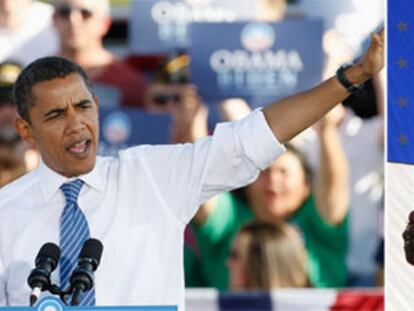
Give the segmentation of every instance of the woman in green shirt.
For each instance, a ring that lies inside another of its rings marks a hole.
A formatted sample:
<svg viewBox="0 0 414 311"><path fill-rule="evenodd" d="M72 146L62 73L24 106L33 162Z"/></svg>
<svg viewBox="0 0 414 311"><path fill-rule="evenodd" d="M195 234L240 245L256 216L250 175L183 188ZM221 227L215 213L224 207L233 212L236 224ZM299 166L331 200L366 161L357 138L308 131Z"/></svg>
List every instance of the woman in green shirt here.
<svg viewBox="0 0 414 311"><path fill-rule="evenodd" d="M343 117L343 112L340 107L333 111L319 123L318 128L320 147L320 162L318 176L313 188L311 184L311 173L305 158L293 146L287 146L287 151L277 159L265 170L261 173L256 181L245 189L245 198L240 198L231 193L222 194L205 204L198 212L193 223L201 253L203 273L208 285L224 290L229 288L228 270L225 263L230 253L231 244L240 227L253 219L273 223L284 221L297 225L303 236L307 253L309 270L309 279L312 286L319 287L342 287L346 285L347 274L345 261L348 247L348 228L347 224L348 204L348 173L347 162L336 130Z"/></svg>

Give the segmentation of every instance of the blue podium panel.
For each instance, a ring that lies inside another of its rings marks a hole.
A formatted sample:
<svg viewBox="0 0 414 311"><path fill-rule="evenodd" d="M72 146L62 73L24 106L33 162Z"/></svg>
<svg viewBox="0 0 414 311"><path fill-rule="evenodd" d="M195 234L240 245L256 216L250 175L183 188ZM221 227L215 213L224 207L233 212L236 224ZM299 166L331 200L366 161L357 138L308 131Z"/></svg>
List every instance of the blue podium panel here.
<svg viewBox="0 0 414 311"><path fill-rule="evenodd" d="M388 108L387 112L388 128L387 144L388 150L388 161L401 163L414 164L414 124L413 120L414 116L414 72L412 69L414 62L414 57L412 52L414 47L414 31L410 25L414 8L414 2L407 0L401 0L397 1L393 1L392 5L388 5L388 87L387 102Z"/></svg>
<svg viewBox="0 0 414 311"><path fill-rule="evenodd" d="M272 301L271 297L268 292L253 292L246 294L245 292L243 293L227 292L229 293L221 293L219 297L219 301L220 311L249 311L253 310L258 311L272 311Z"/></svg>
<svg viewBox="0 0 414 311"><path fill-rule="evenodd" d="M234 97L239 97L245 99L253 106L257 106L309 88L319 83L321 78L323 64L322 41L322 22L318 20L288 20L278 23L238 22L230 24L226 23L193 23L190 27L189 35L191 42L189 49L191 60L191 76L203 98L211 101Z"/></svg>
<svg viewBox="0 0 414 311"><path fill-rule="evenodd" d="M34 307L6 307L0 309L7 311L59 311L72 310L99 311L176 311L178 310L177 306L96 306L92 307L76 306L68 306L64 304L61 300L56 297L52 296L46 296L37 302Z"/></svg>
<svg viewBox="0 0 414 311"><path fill-rule="evenodd" d="M167 1L153 0L133 0L131 4L131 8L129 24L129 51L136 54L161 54L166 53L180 49L184 49L188 46L187 27L191 22L232 22L238 20L251 20L255 18L256 14L256 0L171 0Z"/></svg>
<svg viewBox="0 0 414 311"><path fill-rule="evenodd" d="M129 147L144 144L165 144L170 143L170 131L171 117L167 114L158 114L145 112L141 110L132 108L125 108L121 109L100 109L100 144L98 152L101 155L116 155L119 150Z"/></svg>

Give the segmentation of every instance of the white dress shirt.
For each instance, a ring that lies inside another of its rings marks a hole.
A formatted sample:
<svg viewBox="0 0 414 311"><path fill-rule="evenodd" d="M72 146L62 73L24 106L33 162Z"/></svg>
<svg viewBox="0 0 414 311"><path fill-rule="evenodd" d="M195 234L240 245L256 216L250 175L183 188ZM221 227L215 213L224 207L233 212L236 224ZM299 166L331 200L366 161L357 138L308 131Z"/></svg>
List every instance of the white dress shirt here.
<svg viewBox="0 0 414 311"><path fill-rule="evenodd" d="M267 124L262 113L259 109L243 120L232 123L222 123L217 126L214 135L192 144L151 146L140 146L121 151L118 157L98 157L94 170L80 177L85 183L79 195L78 202L88 221L92 237L100 239L104 246L101 263L96 273L96 305L178 305L180 311L184 309L183 244L183 232L186 225L192 218L200 204L220 192L243 186L253 181L261 170L285 150L274 136ZM27 284L27 278L34 265L34 260L41 246L48 241L58 244L60 217L65 205L65 199L59 188L68 179L56 173L42 163L37 169L0 190L0 305L28 305L30 289ZM53 281L58 284L59 277L57 268L53 275Z"/></svg>

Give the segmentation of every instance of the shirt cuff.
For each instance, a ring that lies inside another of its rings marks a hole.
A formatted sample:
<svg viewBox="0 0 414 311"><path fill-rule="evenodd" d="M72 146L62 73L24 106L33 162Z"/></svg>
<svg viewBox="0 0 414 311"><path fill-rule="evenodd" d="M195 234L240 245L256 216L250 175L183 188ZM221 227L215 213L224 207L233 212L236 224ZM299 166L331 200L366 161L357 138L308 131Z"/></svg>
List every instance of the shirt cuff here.
<svg viewBox="0 0 414 311"><path fill-rule="evenodd" d="M248 158L258 169L262 170L268 167L271 163L274 160L286 150L283 144L280 143L272 131L265 118L261 108L257 108L250 115L243 119L234 123L235 131L238 140L243 151L244 156Z"/></svg>

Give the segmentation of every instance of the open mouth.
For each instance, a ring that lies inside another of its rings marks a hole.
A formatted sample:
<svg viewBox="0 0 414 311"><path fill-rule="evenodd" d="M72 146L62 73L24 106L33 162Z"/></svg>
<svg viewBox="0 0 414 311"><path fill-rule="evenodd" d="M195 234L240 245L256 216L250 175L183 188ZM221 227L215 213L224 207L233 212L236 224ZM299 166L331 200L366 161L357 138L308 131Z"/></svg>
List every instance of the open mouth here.
<svg viewBox="0 0 414 311"><path fill-rule="evenodd" d="M72 144L67 147L66 148L67 151L73 155L77 156L81 156L86 154L89 150L90 149L91 141L90 139L86 139L79 141Z"/></svg>
<svg viewBox="0 0 414 311"><path fill-rule="evenodd" d="M267 191L266 190L265 195L266 200L270 202L278 198L279 197L279 193L275 191Z"/></svg>

